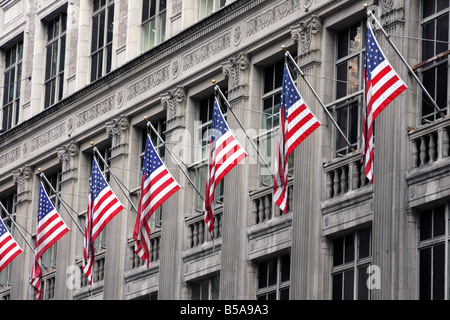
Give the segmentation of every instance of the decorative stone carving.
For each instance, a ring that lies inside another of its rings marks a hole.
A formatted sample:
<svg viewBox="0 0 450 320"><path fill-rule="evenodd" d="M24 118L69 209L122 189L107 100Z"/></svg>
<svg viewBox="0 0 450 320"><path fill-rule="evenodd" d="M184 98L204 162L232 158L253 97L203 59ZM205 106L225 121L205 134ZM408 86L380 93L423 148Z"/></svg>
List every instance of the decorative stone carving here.
<svg viewBox="0 0 450 320"><path fill-rule="evenodd" d="M235 56L231 58L227 64L223 65L223 70L224 74L229 76L229 90L236 89L238 86L247 85L248 81L247 80L248 77L249 61L248 55L244 53L240 53Z"/></svg>
<svg viewBox="0 0 450 320"><path fill-rule="evenodd" d="M62 162L62 171L63 173L67 172L72 169L72 165L74 165L73 160L72 162L73 157L77 156L79 152L79 150L75 142L73 141L72 141L68 143L59 148L58 147L57 153L59 161Z"/></svg>
<svg viewBox="0 0 450 320"><path fill-rule="evenodd" d="M380 3L381 6L384 12L390 12L392 9L394 4L394 0L381 0Z"/></svg>
<svg viewBox="0 0 450 320"><path fill-rule="evenodd" d="M122 115L106 123L106 128L108 135L113 137L112 146L114 148L126 143L126 136L123 136L127 133L129 125L128 119L124 116Z"/></svg>
<svg viewBox="0 0 450 320"><path fill-rule="evenodd" d="M27 191L26 184L27 180L32 176L32 170L30 166L25 166L18 169L13 172L13 177L14 181L17 186L17 191L19 195L24 193Z"/></svg>
<svg viewBox="0 0 450 320"><path fill-rule="evenodd" d="M163 108L167 111L167 121L168 127L176 126L177 123L182 124L185 113L185 109L186 95L184 87L176 87L176 88L167 92L161 96Z"/></svg>
<svg viewBox="0 0 450 320"><path fill-rule="evenodd" d="M293 40L298 40L299 44L299 57L301 57L310 54L315 51L320 52L320 47L322 31L322 24L319 17L313 14L308 20L299 22L299 25L293 27L291 31Z"/></svg>

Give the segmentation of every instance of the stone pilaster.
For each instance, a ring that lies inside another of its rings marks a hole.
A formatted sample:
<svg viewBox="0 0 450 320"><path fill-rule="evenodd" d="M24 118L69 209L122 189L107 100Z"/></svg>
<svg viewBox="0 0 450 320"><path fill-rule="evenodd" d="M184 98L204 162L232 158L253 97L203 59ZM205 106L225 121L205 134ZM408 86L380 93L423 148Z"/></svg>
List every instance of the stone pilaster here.
<svg viewBox="0 0 450 320"><path fill-rule="evenodd" d="M75 283L67 285L66 280L69 276L67 273L68 267L75 264L77 252L82 252L83 239L83 234L79 227L84 231L84 226L81 226L77 214L77 206L80 202L77 196L80 192L78 186L78 179L79 149L77 144L72 141L60 147L57 151L58 158L62 165L62 170L60 188L60 194L61 200L65 203L67 208L72 208L73 212L67 212L66 208L61 205L58 212L71 231L69 236L62 237L57 243L58 248L56 266L57 264L55 287L55 299L61 300L66 299L71 299L75 288Z"/></svg>
<svg viewBox="0 0 450 320"><path fill-rule="evenodd" d="M295 284L291 291L291 299L320 299L327 298L328 284L323 282L324 276L330 271L323 268L323 263L329 256L329 250L324 249L326 245L319 236L322 232L322 212L320 206L321 199L325 196L325 190L322 190L320 181L325 181L322 165L322 154L321 143L325 129L321 126L305 139L294 151L294 159L293 204L291 266L291 283ZM322 25L318 16L312 16L291 28L291 35L298 45L297 54L299 58L297 62L314 90L321 96L318 78L313 76L320 76L321 60L321 55L320 51L322 31ZM306 83L297 72L297 87L305 102L315 115L323 122L327 120L319 103Z"/></svg>
<svg viewBox="0 0 450 320"><path fill-rule="evenodd" d="M34 213L32 204L33 184L33 171L31 167L27 165L18 169L13 172L13 178L17 188L17 199L15 217L16 224L23 228L22 232L27 238L28 243L33 244L31 235L36 229L36 217ZM11 269L11 300L19 300L32 298L34 294L34 290L28 281L23 281L24 278L28 278L31 273L31 269L34 258L34 254L32 249L28 245L22 237L16 237L15 239L23 250L23 253L16 257L13 262L13 267ZM25 233L23 229L27 231Z"/></svg>
<svg viewBox="0 0 450 320"><path fill-rule="evenodd" d="M172 299L182 299L186 294L186 288L183 284L183 269L182 252L184 248L184 234L186 227L184 218L184 214L188 209L185 204L192 198L187 198L187 194L188 190L179 190L167 201L162 206L162 223L160 249L161 247L159 279L159 299L163 300ZM162 95L162 104L167 113L166 130L165 134L166 148L169 148L175 155L181 159L185 156L188 151L188 146L191 142L187 140L185 133L185 123L186 95L184 87L178 87ZM165 165L181 186L189 186L189 183L167 151L166 154Z"/></svg>
<svg viewBox="0 0 450 320"><path fill-rule="evenodd" d="M123 299L125 293L123 289L124 281L123 283L125 268L128 256L127 235L127 217L136 218L136 213L125 195L115 179L111 177L109 183L112 189L125 208L111 220L103 232L107 232L105 263L104 286L104 299ZM128 150L129 123L126 117L120 116L106 123L106 131L112 138L110 165L111 171L122 184L126 186L129 173Z"/></svg>
<svg viewBox="0 0 450 320"><path fill-rule="evenodd" d="M248 248L247 229L251 215L251 207L248 194L249 190L249 170L246 158L235 166L224 178L224 192L222 226L222 265L220 279L220 299L248 299L250 295L250 287L248 281L243 281L251 274L252 268L247 264ZM246 53L239 53L223 65L223 73L228 76L228 100L234 112L241 122L245 119L250 121L251 117L245 114L248 102L249 59ZM227 123L244 149L252 148L233 114L228 110L227 115ZM243 125L249 129L249 124L244 121Z"/></svg>

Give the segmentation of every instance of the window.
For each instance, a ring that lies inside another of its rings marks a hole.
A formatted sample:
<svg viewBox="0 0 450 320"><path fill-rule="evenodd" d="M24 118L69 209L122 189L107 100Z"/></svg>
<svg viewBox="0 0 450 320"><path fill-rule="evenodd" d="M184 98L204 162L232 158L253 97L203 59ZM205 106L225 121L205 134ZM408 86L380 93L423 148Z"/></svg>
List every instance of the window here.
<svg viewBox="0 0 450 320"><path fill-rule="evenodd" d="M5 51L4 89L3 90L3 111L2 128L6 130L10 129L15 126L16 126L19 120L20 93L22 73L23 42L24 41L20 41Z"/></svg>
<svg viewBox="0 0 450 320"><path fill-rule="evenodd" d="M335 239L333 243L332 280L332 300L368 300L370 297L370 292L367 285L368 276L367 269L371 263L372 256L371 243L371 229L366 229Z"/></svg>
<svg viewBox="0 0 450 320"><path fill-rule="evenodd" d="M361 131L360 120L362 116L361 110L362 104L362 96L363 88L362 83L364 63L364 45L365 25L363 20L349 27L338 32L337 38L336 75L336 88L335 95L337 103L334 106L334 113L336 122L352 146L356 149L358 140L358 133ZM340 133L336 132L336 140L335 151L337 156L345 155L351 151L344 138Z"/></svg>
<svg viewBox="0 0 450 320"><path fill-rule="evenodd" d="M197 8L198 21L204 18L212 13L225 6L225 0L198 0L197 3L198 7Z"/></svg>
<svg viewBox="0 0 450 320"><path fill-rule="evenodd" d="M212 95L204 99L200 100L199 104L200 106L198 114L199 121L197 122L195 136L194 138L196 142L195 150L195 159L198 163L194 168L197 174L197 178L198 188L201 194L204 195L208 171L208 161L210 146L210 131L212 120L214 101L215 97ZM215 189L215 201L219 203L223 203L224 179L222 179ZM197 196L196 207L199 211L203 210L203 202L199 196ZM226 121L227 118L227 107L225 103L220 103L220 107ZM221 91L226 93L226 89Z"/></svg>
<svg viewBox="0 0 450 320"><path fill-rule="evenodd" d="M447 204L433 208L429 210L420 213L419 244L419 299L424 300L433 300L448 299L448 293L445 289L445 285L448 281L448 257L446 260L446 252L448 252L448 242L449 202Z"/></svg>
<svg viewBox="0 0 450 320"><path fill-rule="evenodd" d="M65 53L66 45L66 24L67 16L65 12L53 20L48 23L47 28L46 63L45 76L45 98L44 107L46 108L61 100L63 94L64 76Z"/></svg>
<svg viewBox="0 0 450 320"><path fill-rule="evenodd" d="M143 0L142 23L141 32L141 36L142 40L141 47L142 51L146 51L158 44L164 41L165 37L166 25L166 0Z"/></svg>
<svg viewBox="0 0 450 320"><path fill-rule="evenodd" d="M191 296L192 300L219 300L219 289L220 279L219 275L199 281L193 282L191 284Z"/></svg>
<svg viewBox="0 0 450 320"><path fill-rule="evenodd" d="M263 87L262 106L261 129L258 138L258 147L261 154L265 159L266 163L273 169L275 164L274 162L279 132L280 111L281 89L284 71L284 60L283 60L264 68L263 74ZM260 181L262 185L271 185L273 182L273 178L269 170L261 163L260 166ZM294 157L294 153L291 153L288 159L288 174L292 175L294 167L293 163Z"/></svg>
<svg viewBox="0 0 450 320"><path fill-rule="evenodd" d="M112 45L113 35L114 13L114 0L94 0L92 23L91 63L91 81L94 81L111 71L112 61Z"/></svg>
<svg viewBox="0 0 450 320"><path fill-rule="evenodd" d="M449 0L428 0L422 2L422 61L435 57L439 54L449 49L449 11ZM447 54L426 64L421 67L421 73L424 86L431 96L436 102L439 108L446 114L448 114L448 100L449 102L448 89L449 76L448 72L449 64L448 54ZM431 103L423 93L422 104L422 122L425 123L435 120L440 117Z"/></svg>
<svg viewBox="0 0 450 320"><path fill-rule="evenodd" d="M285 254L262 262L258 264L258 278L257 282L258 286L256 295L258 300L288 300L290 293L290 254Z"/></svg>

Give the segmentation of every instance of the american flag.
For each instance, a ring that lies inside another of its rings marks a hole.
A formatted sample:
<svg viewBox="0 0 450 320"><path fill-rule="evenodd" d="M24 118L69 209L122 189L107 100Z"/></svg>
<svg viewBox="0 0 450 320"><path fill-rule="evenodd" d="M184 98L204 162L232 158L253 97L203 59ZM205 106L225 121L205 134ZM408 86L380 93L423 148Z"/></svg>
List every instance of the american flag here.
<svg viewBox="0 0 450 320"><path fill-rule="evenodd" d="M14 239L8 230L2 219L0 217L0 272L16 257L23 251Z"/></svg>
<svg viewBox="0 0 450 320"><path fill-rule="evenodd" d="M247 156L247 154L230 130L219 107L219 103L216 97L215 99L213 109L213 114L212 118L210 144L208 164L208 172L205 189L205 196L203 208L204 219L209 231L214 238L213 228L214 230L214 198L215 188L223 178L234 166Z"/></svg>
<svg viewBox="0 0 450 320"><path fill-rule="evenodd" d="M58 213L50 200L42 182L40 184L40 191L38 208L37 227L35 246L35 261L32 270L30 281L36 290L36 299L41 301L41 292L42 262L42 256L48 248L49 248L54 244L64 235L70 230Z"/></svg>
<svg viewBox="0 0 450 320"><path fill-rule="evenodd" d="M281 95L280 118L279 135L277 145L277 151L275 160L274 191L273 201L278 205L282 211L286 213L287 207L288 164L288 157L299 144L316 129L320 126L319 120L314 116L301 97L290 74L287 63L285 65Z"/></svg>
<svg viewBox="0 0 450 320"><path fill-rule="evenodd" d="M399 77L385 57L375 38L369 21L367 21L367 28L366 49L364 70L365 86L365 90L363 110L363 131L361 153L361 163L364 163L365 169L365 174L370 181L373 182L373 152L374 148L373 137L373 124L375 119L384 108L407 88L405 84Z"/></svg>
<svg viewBox="0 0 450 320"><path fill-rule="evenodd" d="M135 253L147 262L147 268L150 262L150 217L167 199L180 189L179 185L171 175L154 148L149 135L147 134L141 181L141 191L136 222L133 237L136 241L135 246Z"/></svg>
<svg viewBox="0 0 450 320"><path fill-rule="evenodd" d="M95 158L93 158L91 175L90 188L87 208L85 229L83 255L83 263L82 261L83 270L91 286L93 282L93 269L95 257L94 250L94 242L99 235L110 220L116 216L124 207L111 189L102 173Z"/></svg>

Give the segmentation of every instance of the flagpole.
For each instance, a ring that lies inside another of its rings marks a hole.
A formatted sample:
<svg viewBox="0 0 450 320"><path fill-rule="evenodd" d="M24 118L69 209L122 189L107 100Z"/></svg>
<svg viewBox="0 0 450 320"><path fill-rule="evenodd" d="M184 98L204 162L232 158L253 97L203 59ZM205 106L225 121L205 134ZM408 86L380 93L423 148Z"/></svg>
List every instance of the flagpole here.
<svg viewBox="0 0 450 320"><path fill-rule="evenodd" d="M286 51L286 57L290 58L290 59L295 66L306 83L311 90L318 101L336 128L343 137L345 141L352 151L353 152L355 152L355 150L332 116L331 115L326 107L314 89L306 78L303 72L295 61L291 55L289 51L287 51L286 46L282 45L282 49Z"/></svg>
<svg viewBox="0 0 450 320"><path fill-rule="evenodd" d="M381 30L385 36L388 42L392 47L406 66L413 77L417 82L429 100L432 102L433 106L443 119L445 116L441 109L439 108L434 100L426 89L410 66L394 44L390 39L390 37L386 32L377 19L369 9L367 4L363 4L367 12L368 17L372 16L374 20Z"/></svg>
<svg viewBox="0 0 450 320"><path fill-rule="evenodd" d="M72 215L70 211L67 207L64 202L60 197L54 188L48 180L43 172L42 173L40 168L38 168L38 171L41 172L40 177L40 178L44 180L51 189L56 196L60 201L64 208L68 214L70 218L71 218L83 235L84 237L84 232L75 219Z"/></svg>
<svg viewBox="0 0 450 320"><path fill-rule="evenodd" d="M215 84L214 90L219 93L224 102L226 103L228 110L230 110L233 115L244 132L259 156L263 163L268 169L272 176L274 176L274 174L270 167L260 153L258 148L252 139L243 125L240 120L234 112L232 107L228 101L218 85L216 84L215 80L212 80L213 84Z"/></svg>
<svg viewBox="0 0 450 320"><path fill-rule="evenodd" d="M12 222L16 227L20 234L31 249L35 254L35 250L28 241L25 236L22 232L19 227L16 223L11 215L0 201L0 205L2 208L10 218L10 219Z"/></svg>
<svg viewBox="0 0 450 320"><path fill-rule="evenodd" d="M109 171L123 193L132 206L136 213L138 212L138 211L131 199L129 198L128 194L124 191L122 186L120 182L113 172L112 171L109 166L96 147L95 147L93 142L91 142L91 145L94 146L93 151L95 154L96 152L98 156L102 161Z"/></svg>
<svg viewBox="0 0 450 320"><path fill-rule="evenodd" d="M147 122L147 127L150 127L152 131L156 134L157 138L161 141L166 148L170 155L174 158L177 165L186 177L196 191L198 195L199 195L202 201L204 201L204 198L189 176L183 169L179 163L180 159L174 154L172 152L167 146L166 143L159 134L148 119L148 117L144 117L144 118Z"/></svg>

